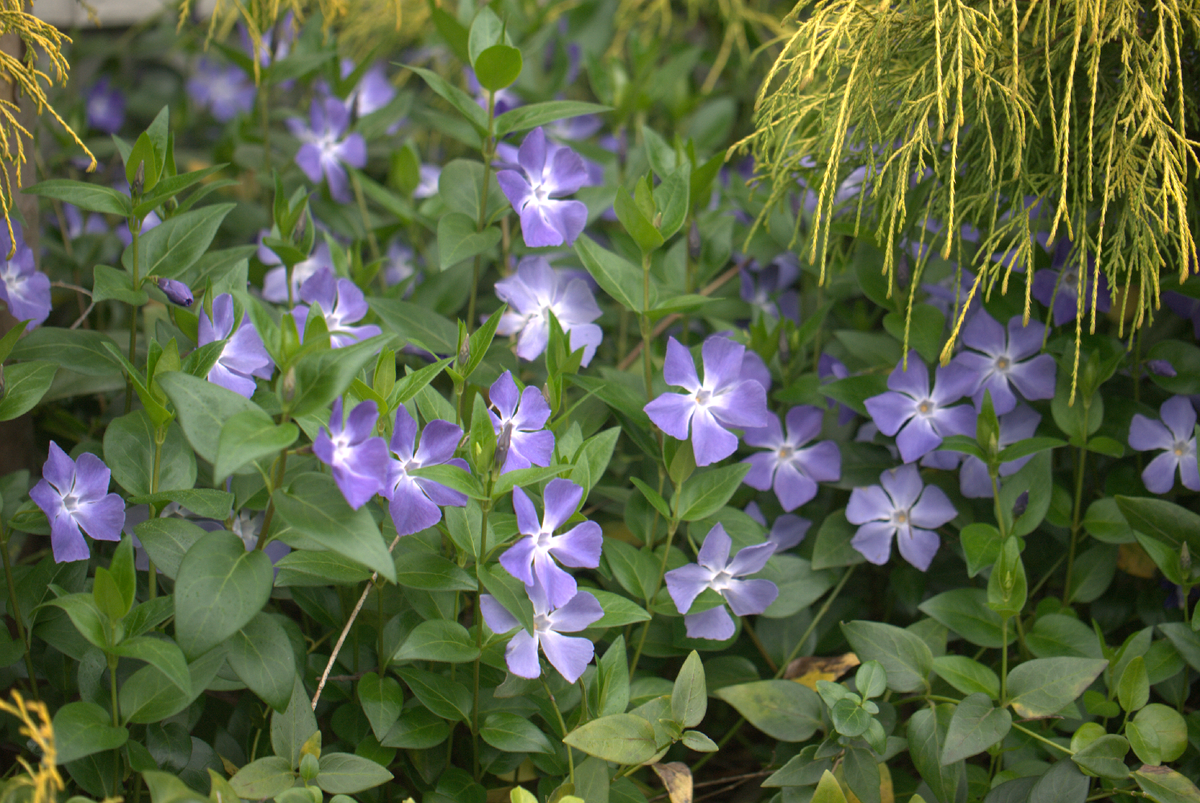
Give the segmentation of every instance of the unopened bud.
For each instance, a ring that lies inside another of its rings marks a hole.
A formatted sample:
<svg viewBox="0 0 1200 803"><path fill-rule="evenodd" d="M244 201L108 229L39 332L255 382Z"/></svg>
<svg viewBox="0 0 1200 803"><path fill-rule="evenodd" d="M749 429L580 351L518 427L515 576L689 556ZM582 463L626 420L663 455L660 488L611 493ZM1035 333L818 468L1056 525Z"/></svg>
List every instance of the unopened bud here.
<svg viewBox="0 0 1200 803"><path fill-rule="evenodd" d="M653 225L655 229L661 230L663 217L662 212L658 212L655 216L653 220Z"/></svg>
<svg viewBox="0 0 1200 803"><path fill-rule="evenodd" d="M292 242L299 243L302 239L305 231L307 215L301 214L294 229L292 237Z"/></svg>
<svg viewBox="0 0 1200 803"><path fill-rule="evenodd" d="M143 194L145 179L145 161L139 162L131 188L131 195L134 197L139 197Z"/></svg>
<svg viewBox="0 0 1200 803"><path fill-rule="evenodd" d="M1006 571L1005 572L1002 581L1002 587L1007 595L1011 593L1015 585L1015 573L1011 569Z"/></svg>
<svg viewBox="0 0 1200 803"><path fill-rule="evenodd" d="M693 260L697 260L701 257L702 243L699 227L695 219L693 219L687 237L687 244L689 257Z"/></svg>
<svg viewBox="0 0 1200 803"><path fill-rule="evenodd" d="M1191 563L1190 551L1187 543L1186 542L1182 544L1180 552L1180 567L1185 575L1190 575Z"/></svg>
<svg viewBox="0 0 1200 803"><path fill-rule="evenodd" d="M496 448L494 454L493 464L498 471L502 471L507 459L511 444L513 426L510 421L503 427L497 439Z"/></svg>
<svg viewBox="0 0 1200 803"><path fill-rule="evenodd" d="M1026 510L1029 497L1029 492L1024 490L1017 498L1014 503L1012 512L1014 518L1020 517Z"/></svg>
<svg viewBox="0 0 1200 803"><path fill-rule="evenodd" d="M456 360L456 367L461 367L467 365L470 359L470 345L469 340L464 338L459 349Z"/></svg>
<svg viewBox="0 0 1200 803"><path fill-rule="evenodd" d="M296 387L296 377L294 367L290 367L283 379L282 388L283 399L285 403L290 403L294 398Z"/></svg>
<svg viewBox="0 0 1200 803"><path fill-rule="evenodd" d="M189 287L184 283L177 280L169 279L161 277L157 279L157 286L167 297L172 303L189 308L193 303L194 299Z"/></svg>
<svg viewBox="0 0 1200 803"><path fill-rule="evenodd" d="M541 389L541 393L548 406L554 407L554 400L550 385L547 382Z"/></svg>

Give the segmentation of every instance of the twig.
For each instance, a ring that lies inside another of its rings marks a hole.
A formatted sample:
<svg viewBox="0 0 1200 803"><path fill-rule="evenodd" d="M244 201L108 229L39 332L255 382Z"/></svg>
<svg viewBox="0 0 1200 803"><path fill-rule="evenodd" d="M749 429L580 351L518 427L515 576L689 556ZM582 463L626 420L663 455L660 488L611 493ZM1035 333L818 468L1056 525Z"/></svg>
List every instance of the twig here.
<svg viewBox="0 0 1200 803"><path fill-rule="evenodd" d="M727 283L736 276L751 261L748 256L700 290L699 295L708 296ZM618 370L626 370L636 361L642 350L643 346L642 342L638 342L621 361L618 366ZM659 335L682 316L678 313L672 313L660 321L653 330L654 338Z"/></svg>
<svg viewBox="0 0 1200 803"><path fill-rule="evenodd" d="M321 694L326 683L329 679L332 668L339 654L350 629L355 621L378 577L378 572L374 572L340 634L321 677L319 683L312 700L311 707L315 711ZM393 550L401 536L397 535L388 549L389 555Z"/></svg>

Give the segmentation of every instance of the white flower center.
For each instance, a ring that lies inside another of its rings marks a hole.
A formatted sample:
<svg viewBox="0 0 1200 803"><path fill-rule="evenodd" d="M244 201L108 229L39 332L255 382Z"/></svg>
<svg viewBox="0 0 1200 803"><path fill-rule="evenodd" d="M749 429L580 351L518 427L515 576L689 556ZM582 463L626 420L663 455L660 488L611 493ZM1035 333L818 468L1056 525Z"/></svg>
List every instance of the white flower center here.
<svg viewBox="0 0 1200 803"><path fill-rule="evenodd" d="M1194 447L1192 441L1183 441L1181 440L1174 443L1171 452L1177 457L1181 458L1190 453Z"/></svg>
<svg viewBox="0 0 1200 803"><path fill-rule="evenodd" d="M709 582L709 586L714 590L720 593L724 592L729 586L734 577L726 570L722 570L714 575L713 579Z"/></svg>
<svg viewBox="0 0 1200 803"><path fill-rule="evenodd" d="M795 452L794 448L790 445L785 444L778 449L777 454L780 461L784 461L789 460L793 456Z"/></svg>
<svg viewBox="0 0 1200 803"><path fill-rule="evenodd" d="M702 388L695 393L695 401L697 405L702 407L706 406L711 402L713 395L711 391Z"/></svg>
<svg viewBox="0 0 1200 803"><path fill-rule="evenodd" d="M920 402L917 407L918 413L923 416L931 416L936 409L936 404L930 399L925 399Z"/></svg>
<svg viewBox="0 0 1200 803"><path fill-rule="evenodd" d="M907 526L909 523L909 510L897 510L893 512L892 519L893 523L899 526Z"/></svg>
<svg viewBox="0 0 1200 803"><path fill-rule="evenodd" d="M1006 356L1000 356L995 361L995 369L1000 372L1005 373L1011 368L1011 360Z"/></svg>

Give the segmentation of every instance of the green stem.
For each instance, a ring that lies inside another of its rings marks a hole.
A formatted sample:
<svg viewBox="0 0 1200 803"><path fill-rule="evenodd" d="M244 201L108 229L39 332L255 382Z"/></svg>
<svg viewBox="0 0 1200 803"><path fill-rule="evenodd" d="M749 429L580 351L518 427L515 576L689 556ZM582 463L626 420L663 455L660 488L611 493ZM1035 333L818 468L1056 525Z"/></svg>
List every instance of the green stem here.
<svg viewBox="0 0 1200 803"><path fill-rule="evenodd" d="M648 601L648 605L652 605L661 589L668 559L669 553L679 522L674 520L669 526L667 539L663 550L654 590ZM644 624L629 670L631 676L634 674L642 653L652 619Z"/></svg>
<svg viewBox="0 0 1200 803"><path fill-rule="evenodd" d="M778 672L778 668L770 656L765 646L757 635L753 627L747 622L744 630L766 663L769 669L773 673Z"/></svg>
<svg viewBox="0 0 1200 803"><path fill-rule="evenodd" d="M269 490L271 494L257 541L255 547L256 552L264 549L268 542L268 534L275 510L273 502L273 491L281 486L286 472L286 464L288 452L286 448L281 451L277 461L277 470L272 486ZM285 414L284 420L285 424L288 417Z"/></svg>
<svg viewBox="0 0 1200 803"><path fill-rule="evenodd" d="M32 696L35 701L40 701L39 692L35 670L30 651L30 643L25 630L16 593L16 587L12 573L8 542L9 532L0 521L0 553L2 557L10 604L16 624L18 634L23 646L25 663L29 678Z"/></svg>
<svg viewBox="0 0 1200 803"><path fill-rule="evenodd" d="M140 289L139 262L139 251L141 220L129 219L131 237L132 257L132 287L135 292ZM130 305L130 325L128 358L131 366L136 366L137 325L138 315L138 307ZM124 411L127 415L132 410L132 399L134 394L132 374L127 378L125 407Z"/></svg>
<svg viewBox="0 0 1200 803"><path fill-rule="evenodd" d="M1017 730L1035 739L1064 753L1069 756L1074 755L1075 751L1058 744L1029 729L1022 726L1016 722L1012 722L1013 729Z"/></svg>
<svg viewBox="0 0 1200 803"><path fill-rule="evenodd" d="M1001 706L1005 705L1007 701L1007 679L1008 657L1008 645L1007 638L1009 617L1002 617L1001 659L1000 690L999 698Z"/></svg>
<svg viewBox="0 0 1200 803"><path fill-rule="evenodd" d="M779 679L786 671L787 667L798 656L804 645L829 610L833 602L838 596L855 570L856 565L851 565L843 575L820 609L787 658L776 671L775 679Z"/></svg>
<svg viewBox="0 0 1200 803"><path fill-rule="evenodd" d="M651 254L643 253L643 309L639 317L639 327L642 339L643 377L648 402L652 402L654 398L652 386L652 362L650 345L651 337L651 325L649 313Z"/></svg>
<svg viewBox="0 0 1200 803"><path fill-rule="evenodd" d="M1084 445L1079 448L1077 458L1073 512L1066 572L1063 594L1063 604L1068 605L1072 579L1073 568L1079 531L1081 526L1082 506L1084 478L1084 470L1086 459L1086 436L1084 437ZM1085 421L1087 416L1088 405L1085 405Z"/></svg>
<svg viewBox="0 0 1200 803"><path fill-rule="evenodd" d="M351 169L349 173L359 212L362 218L369 250L372 260L378 260L381 254L378 242L374 230L369 226L368 210L357 169Z"/></svg>
<svg viewBox="0 0 1200 803"><path fill-rule="evenodd" d="M495 102L495 93L489 90L487 112L488 130L482 145L481 154L483 158L484 170L482 186L480 192L479 213L477 223L477 232L481 232L486 228L487 216L488 187L491 179L492 162L495 156L494 120ZM476 304L478 288L482 270L482 254L475 256L473 271L473 278L470 290L466 326L469 333L473 331L476 317Z"/></svg>
<svg viewBox="0 0 1200 803"><path fill-rule="evenodd" d="M476 562L477 588L475 599L474 616L475 620L477 656L473 663L473 701L471 726L473 746L473 772L475 780L479 781L481 777L478 711L480 694L480 667L483 644L483 621L480 604L482 593L481 589L483 584L479 574L482 564ZM486 555L487 543L487 528L489 515L492 504L490 499L493 484L489 479L488 490L489 500L482 504L480 546L479 555Z"/></svg>
<svg viewBox="0 0 1200 803"><path fill-rule="evenodd" d="M564 738L567 732L566 725L554 695L550 689L545 679L545 675L541 675L541 682L551 702L554 709L562 736ZM571 747L566 747L569 769L569 782L573 785L575 782L575 772L573 758L573 753Z"/></svg>
<svg viewBox="0 0 1200 803"><path fill-rule="evenodd" d="M116 655L111 653L107 655L107 660L110 676L112 715L113 726L120 728L119 705L118 688L116 674L118 659Z"/></svg>

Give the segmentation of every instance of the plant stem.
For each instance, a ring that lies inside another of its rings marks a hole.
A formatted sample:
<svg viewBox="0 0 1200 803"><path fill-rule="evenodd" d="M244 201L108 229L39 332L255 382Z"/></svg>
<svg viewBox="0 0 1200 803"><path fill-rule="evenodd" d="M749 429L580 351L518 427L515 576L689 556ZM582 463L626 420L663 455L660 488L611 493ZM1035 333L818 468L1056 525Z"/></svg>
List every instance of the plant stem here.
<svg viewBox="0 0 1200 803"><path fill-rule="evenodd" d="M846 584L850 577L855 571L856 565L851 565L845 572L816 615L787 658L776 670L775 679L781 678L787 668L798 656L805 643L815 630L818 625Z"/></svg>
<svg viewBox="0 0 1200 803"><path fill-rule="evenodd" d="M479 574L482 564L476 561L477 588L473 615L475 620L477 656L473 663L473 701L471 726L473 747L473 774L476 781L480 781L481 775L478 715L480 690L480 667L483 644L483 620L480 603L482 595L482 582ZM492 504L490 499L493 485L492 480L488 479L488 500L481 505L481 530L479 555L486 556L487 551L487 531L488 519Z"/></svg>
<svg viewBox="0 0 1200 803"><path fill-rule="evenodd" d="M483 181L480 192L479 213L477 223L477 232L481 232L486 228L487 216L488 187L491 179L492 162L495 156L494 122L495 100L495 93L489 90L487 115L488 121L488 131L482 145L481 153L484 165ZM468 333L472 332L475 326L477 293L482 270L482 253L474 258L473 278L470 290L466 325Z"/></svg>
<svg viewBox="0 0 1200 803"><path fill-rule="evenodd" d="M1073 566L1081 522L1084 475L1084 470L1086 459L1086 435L1084 445L1079 448L1077 456L1075 489L1071 530L1066 572L1063 594L1063 605L1068 604L1072 580ZM1085 415L1088 408L1085 404Z"/></svg>
<svg viewBox="0 0 1200 803"><path fill-rule="evenodd" d="M1002 620L1001 657L1000 692L999 699L1001 706L1005 705L1007 701L1007 695L1006 691L1007 683L1008 653L1008 643L1007 638L1009 617L1005 616Z"/></svg>
<svg viewBox="0 0 1200 803"><path fill-rule="evenodd" d="M35 701L40 701L39 692L35 670L31 655L30 642L25 631L20 608L16 594L16 588L11 569L11 562L8 543L9 531L0 521L0 553L2 557L9 598L17 628L18 635L22 642L26 667L29 677L32 696Z"/></svg>
<svg viewBox="0 0 1200 803"><path fill-rule="evenodd" d="M679 521L672 521L668 530L668 536L664 547L656 582L654 589L648 601L648 605L652 605L662 587L670 550L674 536L678 528ZM631 677L635 671L644 647L650 625L653 620L651 619L644 624L629 670Z"/></svg>
<svg viewBox="0 0 1200 803"><path fill-rule="evenodd" d="M381 255L379 245L374 231L369 224L368 210L357 169L350 169L349 173L358 208L361 215L368 245L372 260L378 260Z"/></svg>
<svg viewBox="0 0 1200 803"><path fill-rule="evenodd" d="M652 335L649 311L651 253L643 253L643 308L639 317L639 327L642 339L643 377L647 399L649 403L654 400L652 385L652 362L650 344Z"/></svg>
<svg viewBox="0 0 1200 803"><path fill-rule="evenodd" d="M555 711L562 736L560 738L565 737L567 731L565 723L555 697L548 685L543 675L541 679L542 684L550 700ZM566 747L569 769L569 780L572 785L575 783L575 774L572 750L569 746Z"/></svg>
<svg viewBox="0 0 1200 803"><path fill-rule="evenodd" d="M142 221L130 219L129 226L131 235L132 259L132 287L135 292L140 289L139 262L139 250L140 232ZM130 325L128 358L131 366L136 366L136 355L138 310L136 306L130 305ZM127 415L132 410L132 399L134 394L132 374L127 378L125 406L124 410Z"/></svg>
<svg viewBox="0 0 1200 803"><path fill-rule="evenodd" d="M1012 727L1017 730L1029 736L1070 756L1074 755L1074 751L1042 736L1036 732L1022 726L1016 722L1012 722Z"/></svg>

